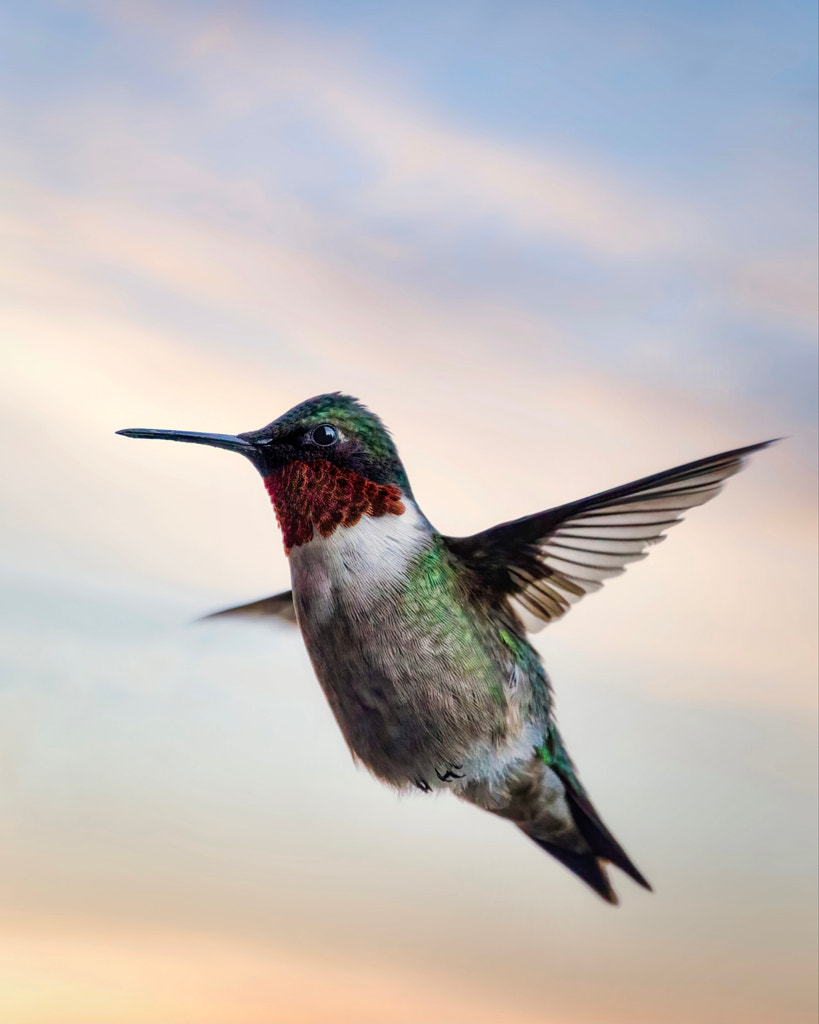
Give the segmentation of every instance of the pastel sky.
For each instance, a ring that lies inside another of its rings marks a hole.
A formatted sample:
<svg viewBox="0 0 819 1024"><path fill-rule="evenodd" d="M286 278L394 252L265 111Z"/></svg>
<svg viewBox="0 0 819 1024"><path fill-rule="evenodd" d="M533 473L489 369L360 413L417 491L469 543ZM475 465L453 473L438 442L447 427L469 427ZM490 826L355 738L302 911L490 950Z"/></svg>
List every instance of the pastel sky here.
<svg viewBox="0 0 819 1024"><path fill-rule="evenodd" d="M470 2L29 2L0 8L0 310L3 471L0 652L0 1021L691 1022L807 1022L816 1019L816 7L811 2ZM293 630L226 624L188 626L201 613L286 588L289 572L265 493L246 462L219 451L116 438L115 429L139 425L233 432L259 427L305 397L332 389L356 394L389 422L425 512L445 533L465 533L729 447L785 436L641 563L538 637L569 743L596 804L657 891L650 896L618 878L622 906L613 912L504 824L446 799L397 798L352 765Z"/></svg>

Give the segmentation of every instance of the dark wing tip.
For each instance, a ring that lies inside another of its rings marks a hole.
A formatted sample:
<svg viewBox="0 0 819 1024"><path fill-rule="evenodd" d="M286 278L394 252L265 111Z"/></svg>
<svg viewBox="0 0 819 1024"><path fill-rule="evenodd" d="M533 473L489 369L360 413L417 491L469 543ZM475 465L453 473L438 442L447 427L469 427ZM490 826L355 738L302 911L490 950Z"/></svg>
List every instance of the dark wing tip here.
<svg viewBox="0 0 819 1024"><path fill-rule="evenodd" d="M276 618L282 621L295 624L296 620L292 591L288 591L264 599L216 611L201 617L195 621L200 622L220 618L234 617L239 618Z"/></svg>
<svg viewBox="0 0 819 1024"><path fill-rule="evenodd" d="M733 452L725 453L728 454L733 454L741 457L747 454L750 454L756 451L764 449L788 439L788 436L782 436L737 449Z"/></svg>

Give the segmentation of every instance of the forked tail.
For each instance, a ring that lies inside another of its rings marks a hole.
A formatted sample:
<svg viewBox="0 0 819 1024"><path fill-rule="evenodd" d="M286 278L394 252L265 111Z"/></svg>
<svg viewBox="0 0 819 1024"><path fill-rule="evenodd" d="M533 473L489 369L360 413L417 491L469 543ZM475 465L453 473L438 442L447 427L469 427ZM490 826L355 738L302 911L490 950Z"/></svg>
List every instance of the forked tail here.
<svg viewBox="0 0 819 1024"><path fill-rule="evenodd" d="M618 900L607 875L606 863L614 864L649 891L651 886L602 821L580 783L556 729L552 723L543 745L530 760L512 767L501 780L470 782L458 793L461 797L493 813L510 820L543 849L567 867L609 903L616 904Z"/></svg>
<svg viewBox="0 0 819 1024"><path fill-rule="evenodd" d="M605 866L606 862L616 865L639 884L650 891L652 887L604 824L586 795L573 780L562 778L559 770L544 767L546 772L552 771L563 785L565 799L574 828L567 837L563 834L550 836L538 820L518 824L524 833L573 872L609 903L617 905L618 899L609 879ZM578 834L582 841L577 843Z"/></svg>

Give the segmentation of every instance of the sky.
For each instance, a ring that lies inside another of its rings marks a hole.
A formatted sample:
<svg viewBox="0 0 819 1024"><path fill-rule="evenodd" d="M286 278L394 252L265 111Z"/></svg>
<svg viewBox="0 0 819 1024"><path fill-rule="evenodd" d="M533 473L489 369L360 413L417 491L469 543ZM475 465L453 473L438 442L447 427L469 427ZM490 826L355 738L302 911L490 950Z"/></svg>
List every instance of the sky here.
<svg viewBox="0 0 819 1024"><path fill-rule="evenodd" d="M817 13L812 3L480 2L32 2L0 8L0 335L3 339L0 678L0 1020L252 1022L808 1022L816 1019L816 653ZM461 535L727 448L783 436L653 553L536 638L554 684L560 723L593 801L657 891L650 895L618 877L622 905L613 911L502 822L445 798L396 797L352 764L294 629L231 623L190 625L202 613L287 588L289 572L268 500L246 461L196 446L137 444L113 432L134 425L235 433L260 427L306 397L335 389L358 395L391 426L422 508L441 531Z"/></svg>

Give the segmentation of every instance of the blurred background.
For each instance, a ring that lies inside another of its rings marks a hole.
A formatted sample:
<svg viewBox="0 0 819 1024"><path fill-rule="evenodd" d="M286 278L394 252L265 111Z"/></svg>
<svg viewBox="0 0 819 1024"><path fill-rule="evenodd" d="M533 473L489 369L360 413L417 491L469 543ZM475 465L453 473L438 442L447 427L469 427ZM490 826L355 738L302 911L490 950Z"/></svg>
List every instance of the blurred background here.
<svg viewBox="0 0 819 1024"><path fill-rule="evenodd" d="M277 3L30 0L0 8L3 536L0 719L0 1019L18 1022L743 1022L807 1022L816 1019L816 530L816 6L808 0L666 3L313 0ZM274 625L190 624L200 614L288 587L288 568L264 489L246 461L210 448L132 442L113 433L129 425L234 432L260 427L303 398L337 388L360 397L391 425L423 509L443 532L466 533L727 448L785 435L640 564L539 636L566 737L599 810L657 890L651 896L618 875L622 907L613 911L509 826L454 800L394 796L352 764L294 631Z"/></svg>

